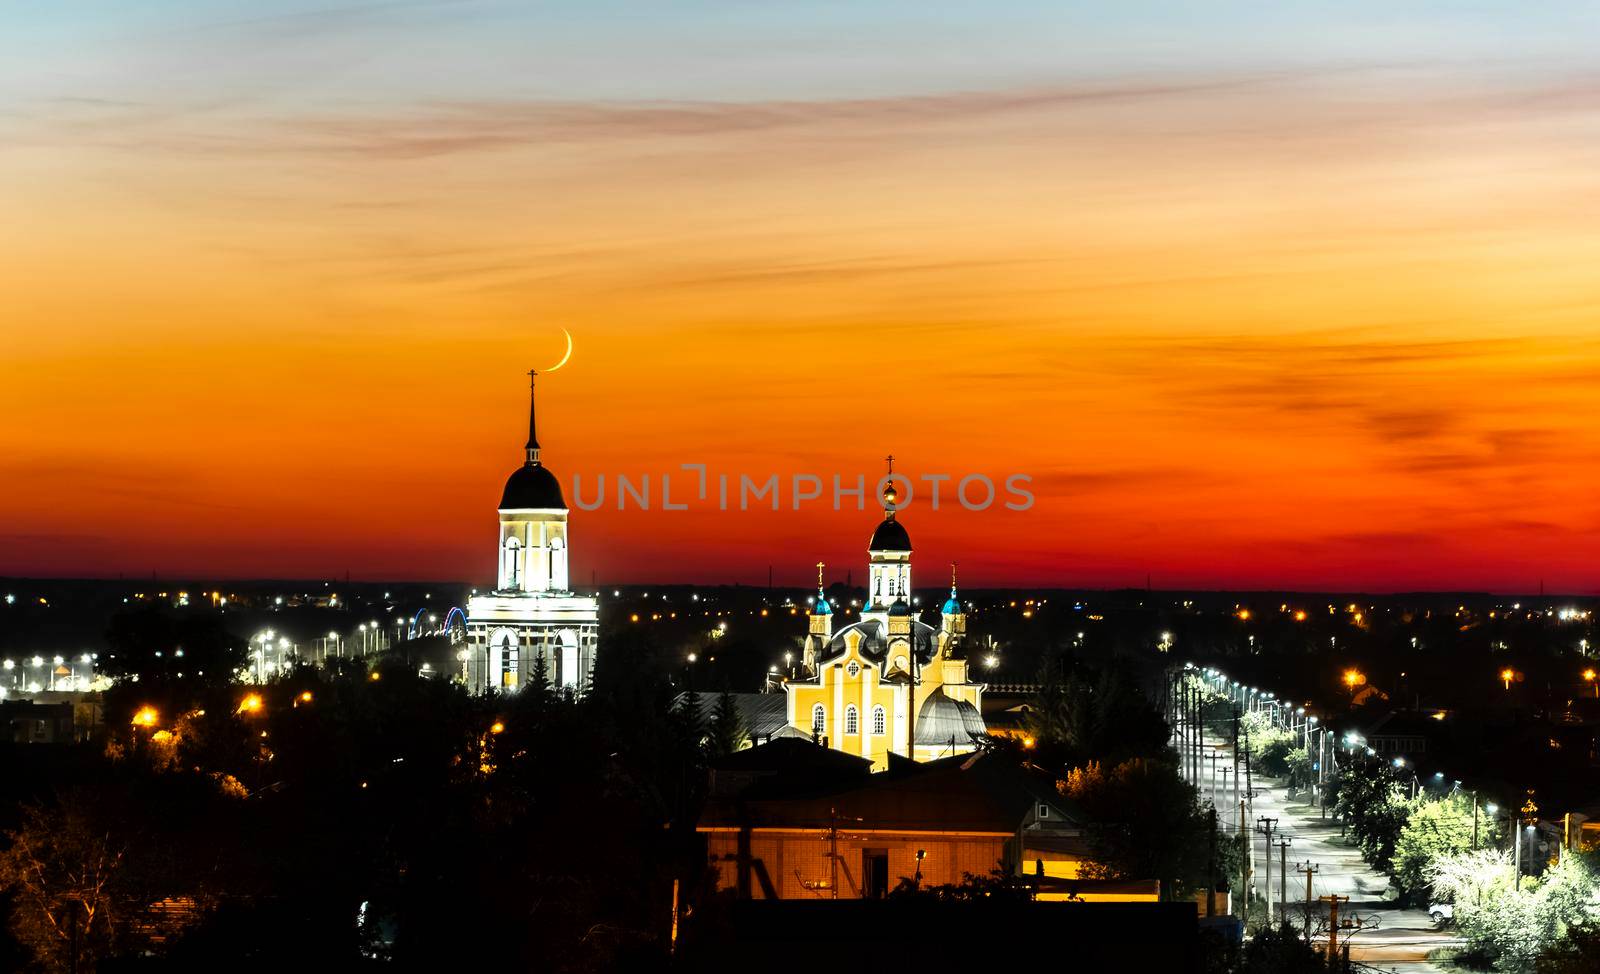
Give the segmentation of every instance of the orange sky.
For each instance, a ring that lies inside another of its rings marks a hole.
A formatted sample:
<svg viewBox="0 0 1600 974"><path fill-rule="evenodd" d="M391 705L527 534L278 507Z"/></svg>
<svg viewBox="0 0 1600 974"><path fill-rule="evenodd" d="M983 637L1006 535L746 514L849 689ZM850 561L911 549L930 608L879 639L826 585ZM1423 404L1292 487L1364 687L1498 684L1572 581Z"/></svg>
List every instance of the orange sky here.
<svg viewBox="0 0 1600 974"><path fill-rule="evenodd" d="M0 386L0 573L489 578L499 486L520 457L526 368L554 363L570 328L577 354L540 386L548 464L561 475L661 474L693 461L730 474L875 473L889 451L908 473L1031 474L1037 501L1031 512L906 511L926 583L954 558L971 584L1226 586L1599 590L1600 475L1600 101L1591 80L1546 76L1489 84L1453 73L1372 70L1114 78L899 97L731 102L504 99L149 110L109 103L66 105L13 122L0 162L6 215L0 241L5 377ZM859 576L874 513L576 512L574 578L722 580L803 582L818 559Z"/></svg>

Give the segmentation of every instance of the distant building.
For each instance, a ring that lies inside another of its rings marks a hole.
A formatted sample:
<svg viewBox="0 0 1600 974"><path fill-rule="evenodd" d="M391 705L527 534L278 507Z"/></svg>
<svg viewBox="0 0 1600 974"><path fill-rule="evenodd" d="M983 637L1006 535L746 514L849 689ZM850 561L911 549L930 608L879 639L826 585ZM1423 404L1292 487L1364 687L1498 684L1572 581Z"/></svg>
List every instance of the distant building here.
<svg viewBox="0 0 1600 974"><path fill-rule="evenodd" d="M71 743L76 739L75 720L75 708L73 702L37 702L30 700L0 700L0 726L4 726L6 739L12 743L31 744L54 744Z"/></svg>
<svg viewBox="0 0 1600 974"><path fill-rule="evenodd" d="M1365 744L1383 757L1416 757L1426 754L1430 738L1439 732L1440 722L1433 712L1398 709L1383 713L1358 730Z"/></svg>
<svg viewBox="0 0 1600 974"><path fill-rule="evenodd" d="M771 736L814 735L833 748L869 759L875 769L886 769L890 753L924 761L972 751L987 730L981 713L983 685L970 681L964 643L966 614L957 594L953 567L949 598L943 603L938 628L921 621L912 603L911 538L896 514L897 491L892 481L884 489L884 516L869 541L868 594L859 621L834 629L835 616L844 610L830 605L822 585L821 566L798 678L785 682L784 728ZM751 736L762 739L755 727Z"/></svg>
<svg viewBox="0 0 1600 974"><path fill-rule="evenodd" d="M570 588L569 514L558 478L543 463L536 431L535 405L530 383L529 431L525 462L507 479L499 505L498 578L495 591L469 599L467 615L467 646L462 652L466 681L473 691L492 689L509 692L525 685L540 665L553 686L582 694L588 687L598 648L598 597L575 594Z"/></svg>
<svg viewBox="0 0 1600 974"><path fill-rule="evenodd" d="M868 774L869 762L862 758L822 759L829 752L801 740L784 740L733 754L715 767L712 793L698 825L720 888L731 889L742 899L881 899L903 881L929 886L961 884L968 875L987 878L995 872L1042 879L1040 898L1142 900L1156 898L1154 882L1104 884L1078 877L1088 849L1082 815L1056 791L1052 778L994 756L971 754L916 765L897 758L885 774Z"/></svg>

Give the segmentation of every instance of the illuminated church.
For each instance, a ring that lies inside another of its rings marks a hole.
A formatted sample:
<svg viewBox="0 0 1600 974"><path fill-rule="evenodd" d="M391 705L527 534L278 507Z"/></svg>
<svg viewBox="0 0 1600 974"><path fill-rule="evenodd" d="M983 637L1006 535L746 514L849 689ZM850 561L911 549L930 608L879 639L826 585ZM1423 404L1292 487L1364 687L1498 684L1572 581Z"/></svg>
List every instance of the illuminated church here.
<svg viewBox="0 0 1600 974"><path fill-rule="evenodd" d="M530 382L529 429L525 462L507 479L499 505L498 580L494 591L470 599L467 614L467 647L463 652L463 671L468 686L477 693L488 689L510 692L527 683L541 663L550 685L580 694L588 689L598 645L598 597L572 593L569 582L570 560L567 508L558 478L543 464L536 429L535 405Z"/></svg>
<svg viewBox="0 0 1600 974"><path fill-rule="evenodd" d="M810 613L800 678L785 683L787 735L803 734L825 740L829 747L872 760L874 769L885 769L891 752L924 761L975 750L974 738L987 731L981 713L982 684L970 682L964 644L966 616L957 594L953 565L949 599L942 606L938 629L918 619L912 607L911 539L896 515L897 492L892 481L884 488L885 514L869 541L868 597L858 621L834 629L836 610L825 597L819 564L818 591Z"/></svg>

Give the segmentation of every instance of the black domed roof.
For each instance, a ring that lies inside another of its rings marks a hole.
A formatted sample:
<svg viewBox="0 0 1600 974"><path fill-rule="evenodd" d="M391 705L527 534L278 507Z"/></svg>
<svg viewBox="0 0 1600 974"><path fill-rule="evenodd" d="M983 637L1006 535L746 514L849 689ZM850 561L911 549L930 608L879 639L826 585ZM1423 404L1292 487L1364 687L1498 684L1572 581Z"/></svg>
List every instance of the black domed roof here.
<svg viewBox="0 0 1600 974"><path fill-rule="evenodd" d="M887 518L879 524L874 532L868 550L877 551L901 551L910 552L912 548L909 536L905 528L896 520Z"/></svg>
<svg viewBox="0 0 1600 974"><path fill-rule="evenodd" d="M558 479L542 464L529 462L516 470L507 480L499 506L500 510L540 508L566 509L566 505Z"/></svg>

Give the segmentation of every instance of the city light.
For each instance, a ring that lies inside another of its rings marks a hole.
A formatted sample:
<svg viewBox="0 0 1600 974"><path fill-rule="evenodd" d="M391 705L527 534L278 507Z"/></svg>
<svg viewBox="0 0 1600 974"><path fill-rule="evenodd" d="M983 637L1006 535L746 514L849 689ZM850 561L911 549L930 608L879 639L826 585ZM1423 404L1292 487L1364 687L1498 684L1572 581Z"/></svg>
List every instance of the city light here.
<svg viewBox="0 0 1600 974"><path fill-rule="evenodd" d="M1365 684L1367 679L1364 673L1355 668L1349 668L1344 671L1342 679L1345 685L1353 691L1357 687Z"/></svg>
<svg viewBox="0 0 1600 974"><path fill-rule="evenodd" d="M150 706L144 706L134 714L131 722L135 726L148 728L154 726L159 721L159 714L157 710Z"/></svg>
<svg viewBox="0 0 1600 974"><path fill-rule="evenodd" d="M263 701L260 694L252 693L245 696L241 701L238 707L237 713L255 713L260 711L263 706Z"/></svg>
<svg viewBox="0 0 1600 974"><path fill-rule="evenodd" d="M1510 668L1505 668L1499 674L1506 690L1509 690L1511 683L1515 677L1515 671Z"/></svg>
<svg viewBox="0 0 1600 974"><path fill-rule="evenodd" d="M505 724L500 721L496 721L489 727L489 733L498 735L505 730Z"/></svg>

